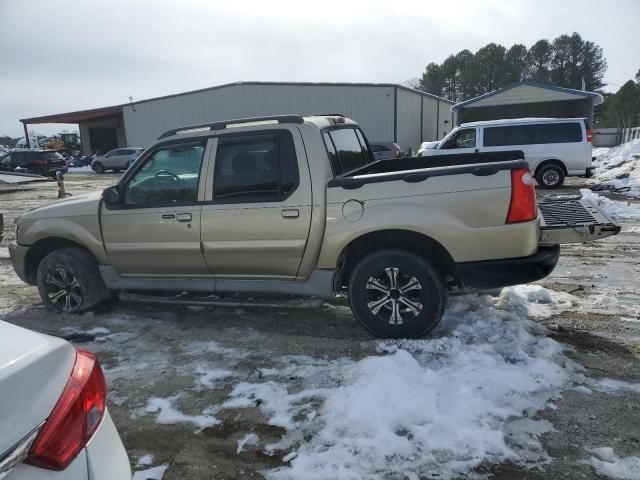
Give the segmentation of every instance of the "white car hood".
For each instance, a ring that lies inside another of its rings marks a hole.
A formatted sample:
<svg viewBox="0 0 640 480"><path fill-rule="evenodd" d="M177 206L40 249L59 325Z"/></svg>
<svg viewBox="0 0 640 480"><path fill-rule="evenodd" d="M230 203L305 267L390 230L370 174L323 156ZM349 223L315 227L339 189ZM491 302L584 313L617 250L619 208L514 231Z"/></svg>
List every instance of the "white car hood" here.
<svg viewBox="0 0 640 480"><path fill-rule="evenodd" d="M72 345L61 339L37 333L0 320L0 457L20 440L43 422L49 415L60 397L70 375L75 361L75 351Z"/></svg>

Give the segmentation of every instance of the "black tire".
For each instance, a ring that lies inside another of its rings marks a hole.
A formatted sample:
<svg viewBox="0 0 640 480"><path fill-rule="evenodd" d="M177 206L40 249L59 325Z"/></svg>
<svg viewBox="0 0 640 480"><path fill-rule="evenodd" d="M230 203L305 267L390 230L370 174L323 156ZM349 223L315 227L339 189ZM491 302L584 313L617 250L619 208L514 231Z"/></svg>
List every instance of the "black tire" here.
<svg viewBox="0 0 640 480"><path fill-rule="evenodd" d="M121 169L113 169L113 172L116 173L120 173L121 171Z"/></svg>
<svg viewBox="0 0 640 480"><path fill-rule="evenodd" d="M94 257L86 251L79 248L63 248L50 253L41 260L37 270L37 284L40 295L45 307L53 311L69 313L81 313L91 310L102 311L111 302L112 294L106 287L99 273L97 263Z"/></svg>
<svg viewBox="0 0 640 480"><path fill-rule="evenodd" d="M105 172L105 170L103 164L99 162L94 162L93 166L92 164L92 169L96 172L94 173L101 174Z"/></svg>
<svg viewBox="0 0 640 480"><path fill-rule="evenodd" d="M444 312L447 301L447 289L438 272L424 259L408 251L395 249L386 249L369 254L356 265L351 274L349 281L349 300L353 313L366 329L376 336L386 338L416 338L425 336L438 324ZM409 289L402 293L402 288L411 285L416 279L420 287ZM396 276L396 288L392 288L393 269L397 269ZM390 292L386 295L378 289L381 284ZM406 301L413 305L413 310L408 307ZM384 304L375 311L376 307L386 300ZM401 318L399 323L396 314Z"/></svg>
<svg viewBox="0 0 640 480"><path fill-rule="evenodd" d="M558 165L552 164L543 166L539 169L536 175L536 181L541 188L552 189L556 189L563 185L565 178L565 174L563 168Z"/></svg>

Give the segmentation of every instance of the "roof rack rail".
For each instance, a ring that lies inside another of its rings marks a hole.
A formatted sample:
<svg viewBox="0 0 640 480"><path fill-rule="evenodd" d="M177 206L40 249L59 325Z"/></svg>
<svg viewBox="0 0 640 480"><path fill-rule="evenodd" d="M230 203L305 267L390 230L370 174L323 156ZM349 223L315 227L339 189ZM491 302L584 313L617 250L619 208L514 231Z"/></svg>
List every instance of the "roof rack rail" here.
<svg viewBox="0 0 640 480"><path fill-rule="evenodd" d="M274 115L272 116L254 117L199 124L179 127L180 128L171 129L166 131L158 137L158 140L184 132L195 130L203 130L207 129L211 131L225 129L229 125L236 125L246 123L251 123L267 121L275 121L279 123L295 123L300 124L304 123L303 117L299 115Z"/></svg>

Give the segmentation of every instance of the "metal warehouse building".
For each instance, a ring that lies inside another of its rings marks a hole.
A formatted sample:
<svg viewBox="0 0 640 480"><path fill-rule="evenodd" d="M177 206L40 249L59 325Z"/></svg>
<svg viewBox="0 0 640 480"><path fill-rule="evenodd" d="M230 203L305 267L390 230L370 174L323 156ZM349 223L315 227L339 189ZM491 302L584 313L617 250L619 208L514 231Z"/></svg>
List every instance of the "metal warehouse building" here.
<svg viewBox="0 0 640 480"><path fill-rule="evenodd" d="M28 124L55 123L78 123L84 152L98 149L103 153L113 148L128 146L147 146L166 130L186 125L239 118L281 114L322 114L339 113L354 119L360 124L371 141L394 141L404 148L416 151L422 141L440 139L452 129L453 119L451 108L454 102L397 84L343 83L305 83L240 82L109 107L22 119L26 131Z"/></svg>
<svg viewBox="0 0 640 480"><path fill-rule="evenodd" d="M576 118L581 117L588 118L592 123L594 106L603 103L604 97L599 93L560 87L553 85L527 81L522 81L468 100L457 104L452 107L455 125L477 121L516 118L545 117L558 118Z"/></svg>

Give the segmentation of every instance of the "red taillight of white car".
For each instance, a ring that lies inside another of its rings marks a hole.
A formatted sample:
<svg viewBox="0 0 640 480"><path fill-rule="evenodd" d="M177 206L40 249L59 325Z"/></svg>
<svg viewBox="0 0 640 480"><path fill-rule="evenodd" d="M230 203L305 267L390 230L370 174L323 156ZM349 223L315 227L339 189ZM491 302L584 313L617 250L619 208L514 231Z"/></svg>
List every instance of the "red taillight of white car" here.
<svg viewBox="0 0 640 480"><path fill-rule="evenodd" d="M88 442L99 425L104 414L106 402L106 382L100 365L94 354L77 348L76 360L70 377L60 398L39 433L30 450L26 463L39 467L52 470L64 470L75 458Z"/></svg>
<svg viewBox="0 0 640 480"><path fill-rule="evenodd" d="M537 215L537 207L534 180L527 168L516 169L511 171L511 179L512 187L510 204L506 224L530 221L536 219Z"/></svg>
<svg viewBox="0 0 640 480"><path fill-rule="evenodd" d="M593 134L591 129L587 129L586 132L586 140L591 143L593 139Z"/></svg>

